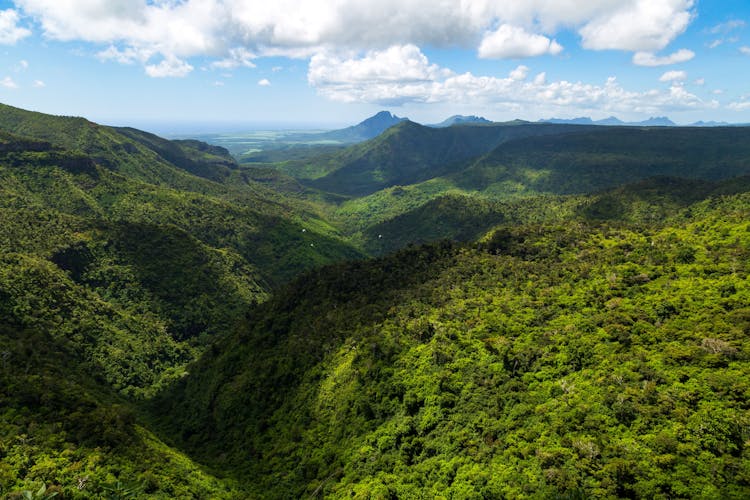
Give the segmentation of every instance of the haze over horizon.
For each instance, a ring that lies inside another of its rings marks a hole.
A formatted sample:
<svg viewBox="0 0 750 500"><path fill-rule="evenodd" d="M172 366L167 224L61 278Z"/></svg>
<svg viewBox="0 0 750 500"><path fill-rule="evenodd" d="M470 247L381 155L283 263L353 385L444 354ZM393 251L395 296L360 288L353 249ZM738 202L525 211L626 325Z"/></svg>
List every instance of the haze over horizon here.
<svg viewBox="0 0 750 500"><path fill-rule="evenodd" d="M746 86L750 55L750 6L738 0L716 3L676 0L657 2L644 0L575 2L467 1L458 6L422 1L278 1L271 4L233 0L135 1L105 0L0 0L0 102L52 114L81 115L99 122L151 129L188 128L200 124L205 128L333 128L354 124L384 108L421 123L435 123L455 114L483 116L494 121L616 116L625 121L638 121L665 115L681 125L701 121L750 122L750 89Z"/></svg>

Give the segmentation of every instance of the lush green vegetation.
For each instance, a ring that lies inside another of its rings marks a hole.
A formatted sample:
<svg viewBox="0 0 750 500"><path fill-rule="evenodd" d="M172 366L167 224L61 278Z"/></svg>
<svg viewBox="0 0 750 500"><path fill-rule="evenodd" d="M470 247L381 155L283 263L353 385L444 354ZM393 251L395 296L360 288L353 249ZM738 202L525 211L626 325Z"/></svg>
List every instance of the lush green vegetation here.
<svg viewBox="0 0 750 500"><path fill-rule="evenodd" d="M256 494L278 497L317 494L338 497L406 497L423 494L465 498L581 496L659 498L677 497L744 498L750 493L747 440L750 435L748 399L749 324L750 195L702 201L683 210L663 226L630 226L580 222L561 225L505 226L490 233L476 248L441 245L411 249L377 261L325 268L299 281L254 311L257 320L209 351L161 406L180 442L211 463L234 469L240 477L259 477Z"/></svg>
<svg viewBox="0 0 750 500"><path fill-rule="evenodd" d="M78 118L53 117L2 106L0 124L0 498L296 498L747 498L750 494L750 186L747 129L595 129L557 125L514 124L430 129L403 122L368 142L321 156L298 156L281 164L238 165L224 149L194 141L169 141L138 130L103 127Z"/></svg>
<svg viewBox="0 0 750 500"><path fill-rule="evenodd" d="M62 498L125 497L126 491L166 498L198 496L236 498L235 487L207 473L187 457L161 443L138 412L138 404L186 373L185 365L196 358L214 338L244 319L250 305L266 299L273 288L305 270L360 254L339 239L334 227L322 220L306 202L285 198L244 174L224 150L194 141L168 141L131 129L110 129L77 118L53 117L4 107L0 124L0 152L0 348L2 363L0 434L0 497L23 491L39 492L43 483ZM19 131L35 136L29 139L14 134Z"/></svg>

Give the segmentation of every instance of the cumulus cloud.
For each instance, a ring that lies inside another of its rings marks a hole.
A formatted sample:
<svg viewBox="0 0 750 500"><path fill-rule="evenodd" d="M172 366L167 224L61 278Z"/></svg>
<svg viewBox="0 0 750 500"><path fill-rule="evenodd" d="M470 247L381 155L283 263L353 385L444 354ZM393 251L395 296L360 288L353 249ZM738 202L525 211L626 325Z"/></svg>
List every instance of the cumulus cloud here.
<svg viewBox="0 0 750 500"><path fill-rule="evenodd" d="M253 55L260 57L276 55L305 58L332 50L381 51L395 45L476 47L482 57L525 57L559 53L563 48L552 38L559 30L572 30L580 35L584 47L592 49L612 49L653 52L662 49L684 31L692 18L693 0L590 0L584 3L572 0L508 0L501 2L481 0L455 2L427 0L276 0L272 2L236 0L14 0L22 12L37 21L46 37L58 40L79 40L105 45L100 58L126 63L139 62L152 68L162 66L151 62L152 58L174 58L184 61L192 57L212 57L219 68L252 66ZM18 16L14 9L0 15L16 30L13 39L28 35L28 30L16 26Z"/></svg>
<svg viewBox="0 0 750 500"><path fill-rule="evenodd" d="M374 103L384 105L400 105L408 103L433 102L467 103L475 105L489 105L521 110L540 109L550 112L560 109L567 110L654 113L692 109L703 109L717 106L715 102L705 102L679 85L673 85L667 90L651 90L644 92L627 91L612 77L601 85L564 81L547 81L546 73L540 73L532 81L526 80L529 70L524 66L518 67L505 78L478 76L471 73L459 74L431 63L416 46L396 46L383 51L372 51L362 56L345 58L319 55L312 58L308 75L309 82L322 95L336 101Z"/></svg>
<svg viewBox="0 0 750 500"><path fill-rule="evenodd" d="M637 51L657 51L664 48L687 28L693 16L691 11L694 0L662 0L658 2L651 0L620 1L620 8L608 9L600 16L593 19L580 29L583 47L597 50L612 49L619 49Z"/></svg>
<svg viewBox="0 0 750 500"><path fill-rule="evenodd" d="M743 46L739 48L740 52L746 55L750 55L750 47L748 46Z"/></svg>
<svg viewBox="0 0 750 500"><path fill-rule="evenodd" d="M0 80L0 86L1 86L8 89L17 89L18 87L17 83L9 76L7 76Z"/></svg>
<svg viewBox="0 0 750 500"><path fill-rule="evenodd" d="M563 47L554 40L551 40L545 36L531 33L520 27L503 24L495 31L487 34L483 39L478 50L479 56L483 58L518 58L533 57L548 54L556 55L563 51Z"/></svg>
<svg viewBox="0 0 750 500"><path fill-rule="evenodd" d="M158 64L146 65L145 70L148 76L156 78L173 77L183 77L189 74L194 69L191 65L173 56L166 57Z"/></svg>
<svg viewBox="0 0 750 500"><path fill-rule="evenodd" d="M264 79L259 80L257 84L260 86L270 86L271 84L271 82L267 79L264 78Z"/></svg>
<svg viewBox="0 0 750 500"><path fill-rule="evenodd" d="M30 35L31 31L18 25L19 21L19 15L17 11L13 9L8 9L0 11L0 44L9 45L13 45L22 39Z"/></svg>
<svg viewBox="0 0 750 500"><path fill-rule="evenodd" d="M392 46L384 51L370 51L360 58L355 57L343 58L334 54L322 53L311 57L308 73L308 82L322 94L336 100L347 102L366 101L396 104L413 100L419 101L425 95L424 86L451 74L434 64L430 64L426 56L414 45Z"/></svg>
<svg viewBox="0 0 750 500"><path fill-rule="evenodd" d="M666 56L657 56L653 53L649 52L636 52L633 57L633 62L635 65L652 67L676 64L688 61L694 58L695 54L693 51L686 49L681 49Z"/></svg>
<svg viewBox="0 0 750 500"><path fill-rule="evenodd" d="M664 82L674 82L683 81L687 79L687 73L684 71L668 71L663 74L659 79L659 81Z"/></svg>
<svg viewBox="0 0 750 500"><path fill-rule="evenodd" d="M40 80L35 80L32 85L35 88L42 88L46 87L46 85L44 81Z"/></svg>
<svg viewBox="0 0 750 500"><path fill-rule="evenodd" d="M132 64L136 62L144 63L150 59L154 55L154 51L142 48L138 49L131 47L120 49L113 45L110 45L107 49L97 52L96 57L103 61L113 60L121 64Z"/></svg>
<svg viewBox="0 0 750 500"><path fill-rule="evenodd" d="M529 69L526 65L520 65L515 69L510 72L509 75L511 79L521 81L519 80L524 80L528 77Z"/></svg>

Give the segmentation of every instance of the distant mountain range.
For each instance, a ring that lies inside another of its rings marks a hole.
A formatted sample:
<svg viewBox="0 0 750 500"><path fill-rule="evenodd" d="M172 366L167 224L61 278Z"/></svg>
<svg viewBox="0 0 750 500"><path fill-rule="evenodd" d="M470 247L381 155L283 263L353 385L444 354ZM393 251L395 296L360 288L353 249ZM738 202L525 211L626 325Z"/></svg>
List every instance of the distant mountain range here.
<svg viewBox="0 0 750 500"><path fill-rule="evenodd" d="M667 127L680 126L711 127L730 126L743 126L747 124L737 124L721 121L699 121L686 125L679 125L666 116L654 117L641 121L624 121L614 116L594 121L591 117L579 117L567 119L561 118L538 119L539 123L589 125L612 126L663 126ZM373 138L389 128L408 119L399 117L387 111L382 111L356 125L350 127L321 134L324 138L346 142L357 142ZM424 125L433 128L443 128L458 125L466 125L489 124L497 123L480 116L472 115L454 115L438 123ZM522 120L518 122L531 123Z"/></svg>
<svg viewBox="0 0 750 500"><path fill-rule="evenodd" d="M473 124L471 125L480 124L490 124L495 123L483 117L479 117L474 115L469 116L463 115L454 115L439 123L427 125L427 126L435 128L440 128L449 127L454 125Z"/></svg>
<svg viewBox="0 0 750 500"><path fill-rule="evenodd" d="M652 117L647 120L636 122L625 122L611 115L610 117L599 120L593 120L589 117L580 117L569 119L552 118L539 120L540 123L568 124L589 125L612 126L680 126L667 117ZM745 126L745 124L732 124L727 122L707 121L700 121L684 126L703 127L740 126Z"/></svg>
<svg viewBox="0 0 750 500"><path fill-rule="evenodd" d="M581 117L569 119L552 118L539 120L542 123L567 124L590 125L615 126L678 126L673 121L666 117L652 117L647 120L636 122L625 122L613 116L600 120L593 120L589 117Z"/></svg>

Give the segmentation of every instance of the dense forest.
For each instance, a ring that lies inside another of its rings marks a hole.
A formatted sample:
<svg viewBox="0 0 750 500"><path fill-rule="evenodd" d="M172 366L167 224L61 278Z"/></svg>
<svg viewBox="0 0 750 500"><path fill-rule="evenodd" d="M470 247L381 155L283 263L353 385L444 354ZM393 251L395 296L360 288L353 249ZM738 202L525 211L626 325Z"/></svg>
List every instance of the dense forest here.
<svg viewBox="0 0 750 500"><path fill-rule="evenodd" d="M0 119L0 498L747 498L750 494L750 153L747 128L605 128L525 123L427 128L402 120L375 138L345 148L309 147L240 164L225 149L192 140L170 141L136 129L104 127L80 118L49 116L1 106Z"/></svg>

